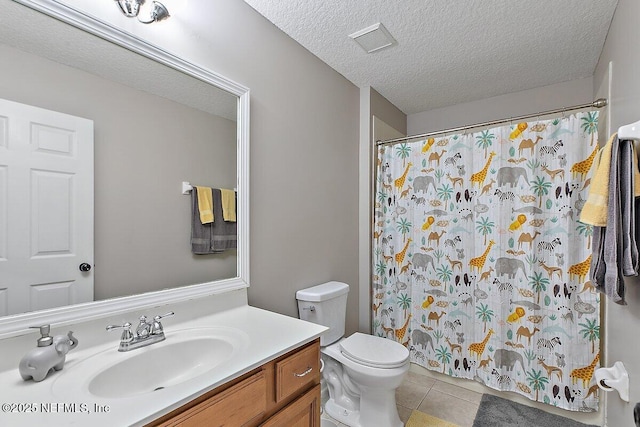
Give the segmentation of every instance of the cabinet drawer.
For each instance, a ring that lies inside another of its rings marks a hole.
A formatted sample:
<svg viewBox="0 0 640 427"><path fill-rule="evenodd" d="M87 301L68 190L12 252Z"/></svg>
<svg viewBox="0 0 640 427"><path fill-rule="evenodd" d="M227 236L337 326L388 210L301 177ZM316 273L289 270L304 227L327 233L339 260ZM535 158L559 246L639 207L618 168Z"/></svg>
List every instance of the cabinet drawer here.
<svg viewBox="0 0 640 427"><path fill-rule="evenodd" d="M307 387L311 384L318 383L320 378L319 373L319 343L315 343L275 363L275 377L276 403Z"/></svg>
<svg viewBox="0 0 640 427"><path fill-rule="evenodd" d="M266 410L266 378L263 370L242 381L178 415L161 426L168 426L198 427L205 426L241 426L262 415Z"/></svg>

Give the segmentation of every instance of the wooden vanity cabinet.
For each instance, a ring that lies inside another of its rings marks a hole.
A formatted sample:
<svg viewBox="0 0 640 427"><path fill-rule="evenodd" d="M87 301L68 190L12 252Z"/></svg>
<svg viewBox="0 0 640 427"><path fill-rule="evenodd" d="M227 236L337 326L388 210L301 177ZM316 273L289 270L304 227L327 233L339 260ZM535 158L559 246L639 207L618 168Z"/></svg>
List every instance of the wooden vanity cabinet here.
<svg viewBox="0 0 640 427"><path fill-rule="evenodd" d="M311 343L294 350L270 362L197 398L146 426L214 427L219 426L232 427L236 426L293 427L320 427L320 352L319 339Z"/></svg>

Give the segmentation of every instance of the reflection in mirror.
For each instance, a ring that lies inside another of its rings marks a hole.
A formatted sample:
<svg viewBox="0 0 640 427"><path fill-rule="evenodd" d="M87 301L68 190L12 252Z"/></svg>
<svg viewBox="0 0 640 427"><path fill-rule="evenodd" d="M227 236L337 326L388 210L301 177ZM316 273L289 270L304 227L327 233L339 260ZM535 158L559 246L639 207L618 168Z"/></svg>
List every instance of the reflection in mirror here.
<svg viewBox="0 0 640 427"><path fill-rule="evenodd" d="M245 89L232 83L226 88L224 79L163 52L156 59L171 63L170 67L9 0L0 0L0 11L3 23L0 27L0 98L34 107L81 118L93 123L94 193L83 189L81 197L94 200L94 218L74 217L69 228L75 229L84 222L94 222L94 251L74 261L74 276L93 278L93 293L95 300L135 295L181 286L220 281L245 283L247 274L238 255L247 252L242 214L238 216L239 249L211 255L193 255L190 244L191 196L182 194L181 182L217 188L239 189L238 211L242 212L245 186L237 165L243 165L246 140L245 122L248 109L242 102ZM13 309L8 298L0 292L0 315L51 308L61 298L46 298L72 279L34 277L24 280L31 295L40 283L40 294L23 309ZM9 224L7 236L0 234L5 243L0 248L10 255L13 242L19 247L32 238L33 226L17 231ZM143 46L146 55L155 50L139 40L110 28L113 40ZM16 192L10 182L2 196L28 198L33 191L28 184ZM70 239L70 249L61 254L52 253L49 258L65 258L78 247L77 242L88 233ZM84 302L71 284L66 291L69 304ZM198 70L198 79L171 67L190 68ZM0 143L0 167L8 152ZM0 219L6 221L13 216L0 209ZM48 195L51 200L66 200L64 195ZM222 88L214 86L210 75L221 81ZM82 262L93 267L88 271L79 271ZM40 224L56 223L45 218ZM3 256L0 266L11 256ZM0 278L0 289L7 289ZM41 0L30 3L51 3ZM83 17L92 26L91 19Z"/></svg>

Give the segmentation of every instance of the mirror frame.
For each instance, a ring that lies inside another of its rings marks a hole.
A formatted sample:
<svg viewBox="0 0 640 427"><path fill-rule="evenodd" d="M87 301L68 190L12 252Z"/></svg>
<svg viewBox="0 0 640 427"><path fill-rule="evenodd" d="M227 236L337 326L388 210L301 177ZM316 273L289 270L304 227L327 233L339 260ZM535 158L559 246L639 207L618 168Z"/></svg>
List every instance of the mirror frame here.
<svg viewBox="0 0 640 427"><path fill-rule="evenodd" d="M63 5L54 0L12 0L18 3L71 25L134 52L205 82L218 87L238 97L237 112L237 155L238 221L237 276L233 278L123 297L85 303L4 317L0 319L0 339L24 334L33 330L28 327L49 324L55 327L91 320L129 311L178 302L249 287L249 106L250 92L248 88L214 72L184 60L140 38L70 6ZM181 182L176 182L176 191L181 191Z"/></svg>

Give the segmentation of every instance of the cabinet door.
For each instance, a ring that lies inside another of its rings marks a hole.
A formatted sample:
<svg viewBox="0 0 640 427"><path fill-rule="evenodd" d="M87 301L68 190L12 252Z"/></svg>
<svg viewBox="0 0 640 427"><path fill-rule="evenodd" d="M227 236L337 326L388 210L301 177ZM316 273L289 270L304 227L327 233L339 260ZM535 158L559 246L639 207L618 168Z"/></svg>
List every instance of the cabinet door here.
<svg viewBox="0 0 640 427"><path fill-rule="evenodd" d="M161 425L166 427L171 426L194 427L243 426L263 414L266 409L266 383L264 372L260 371L254 375L215 395L203 402L169 420Z"/></svg>
<svg viewBox="0 0 640 427"><path fill-rule="evenodd" d="M273 416L262 425L262 427L320 427L320 385L317 385L292 403Z"/></svg>

